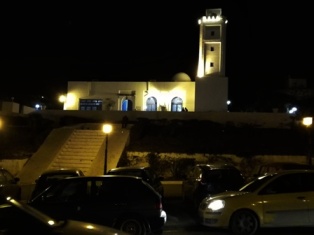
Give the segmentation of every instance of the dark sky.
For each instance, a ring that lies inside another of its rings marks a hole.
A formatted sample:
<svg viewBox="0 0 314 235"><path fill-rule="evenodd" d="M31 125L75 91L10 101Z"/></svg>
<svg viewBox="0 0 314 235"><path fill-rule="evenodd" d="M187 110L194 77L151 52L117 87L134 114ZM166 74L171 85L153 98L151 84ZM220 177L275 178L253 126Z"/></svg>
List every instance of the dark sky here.
<svg viewBox="0 0 314 235"><path fill-rule="evenodd" d="M83 1L55 3L41 5L28 3L24 5L17 4L2 7L1 22L2 47L0 57L1 61L0 74L3 84L0 89L0 98L5 99L13 97L18 101L42 95L54 99L58 94L66 91L67 81L88 81L92 80L105 81L143 81L152 80L169 81L177 72L186 72L193 80L196 74L199 40L199 27L196 21L204 15L207 8L222 8L223 15L228 18L227 33L227 55L226 74L229 78L229 90L230 98L245 102L245 93L257 94L257 90L280 87L289 77L302 77L312 79L313 49L313 38L312 34L313 22L309 0L290 1L282 5L273 6L273 1L236 1L230 0L200 1L151 1L126 3L119 1L103 1L99 2Z"/></svg>

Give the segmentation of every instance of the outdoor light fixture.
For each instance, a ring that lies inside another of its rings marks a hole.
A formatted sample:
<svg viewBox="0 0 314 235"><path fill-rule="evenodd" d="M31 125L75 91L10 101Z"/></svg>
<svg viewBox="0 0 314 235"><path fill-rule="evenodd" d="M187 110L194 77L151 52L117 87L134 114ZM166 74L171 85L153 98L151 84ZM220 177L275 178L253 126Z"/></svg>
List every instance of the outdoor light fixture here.
<svg viewBox="0 0 314 235"><path fill-rule="evenodd" d="M311 117L304 117L302 121L302 124L306 127L308 134L307 132L308 136L308 164L311 165L312 165L312 153L311 155L312 146L311 129L310 127L312 126L313 118Z"/></svg>
<svg viewBox="0 0 314 235"><path fill-rule="evenodd" d="M102 128L102 130L105 134L105 145L104 162L104 174L108 173L107 172L107 166L108 150L108 136L110 132L111 134L112 129L112 125L110 124L104 124Z"/></svg>
<svg viewBox="0 0 314 235"><path fill-rule="evenodd" d="M64 103L66 100L66 96L65 95L61 95L60 97L59 95L59 102Z"/></svg>
<svg viewBox="0 0 314 235"><path fill-rule="evenodd" d="M312 124L313 118L311 117L304 117L302 121L302 124L307 127L310 127Z"/></svg>

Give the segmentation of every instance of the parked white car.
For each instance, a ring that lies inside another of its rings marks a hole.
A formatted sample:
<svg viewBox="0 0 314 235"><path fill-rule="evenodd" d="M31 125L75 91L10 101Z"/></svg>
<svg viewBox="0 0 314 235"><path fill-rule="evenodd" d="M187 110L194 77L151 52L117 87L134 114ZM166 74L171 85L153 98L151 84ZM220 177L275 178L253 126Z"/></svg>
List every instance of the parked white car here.
<svg viewBox="0 0 314 235"><path fill-rule="evenodd" d="M233 234L240 235L252 235L260 228L293 227L305 226L314 227L314 170L288 170L259 177L246 185L238 191L231 191L218 194L211 197L207 197L201 202L198 212L199 218L202 225L210 227L230 229Z"/></svg>

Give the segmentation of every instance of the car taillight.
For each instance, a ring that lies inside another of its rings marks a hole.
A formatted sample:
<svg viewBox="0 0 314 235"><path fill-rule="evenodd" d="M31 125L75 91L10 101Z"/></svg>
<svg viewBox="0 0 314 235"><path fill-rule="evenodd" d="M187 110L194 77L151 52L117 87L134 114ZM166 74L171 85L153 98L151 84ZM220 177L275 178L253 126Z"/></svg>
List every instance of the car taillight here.
<svg viewBox="0 0 314 235"><path fill-rule="evenodd" d="M162 202L161 201L157 201L156 204L156 208L162 210L163 208Z"/></svg>

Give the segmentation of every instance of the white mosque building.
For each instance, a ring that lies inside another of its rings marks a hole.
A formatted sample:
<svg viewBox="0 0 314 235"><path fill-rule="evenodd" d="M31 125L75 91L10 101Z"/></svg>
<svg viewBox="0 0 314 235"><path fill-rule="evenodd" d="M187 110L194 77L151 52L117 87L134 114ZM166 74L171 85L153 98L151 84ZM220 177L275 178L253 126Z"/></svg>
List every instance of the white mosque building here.
<svg viewBox="0 0 314 235"><path fill-rule="evenodd" d="M186 73L178 73L173 77L172 81L166 82L151 81L141 82L112 82L90 81L69 81L67 91L66 98L63 108L65 110L90 110L141 111L160 111L177 112L186 111L197 112L220 111L227 111L228 89L228 79L225 75L225 68L226 28L227 20L222 14L221 9L206 9L206 15L199 19L200 30L199 41L199 53L197 74L193 82Z"/></svg>

